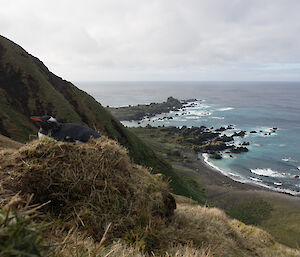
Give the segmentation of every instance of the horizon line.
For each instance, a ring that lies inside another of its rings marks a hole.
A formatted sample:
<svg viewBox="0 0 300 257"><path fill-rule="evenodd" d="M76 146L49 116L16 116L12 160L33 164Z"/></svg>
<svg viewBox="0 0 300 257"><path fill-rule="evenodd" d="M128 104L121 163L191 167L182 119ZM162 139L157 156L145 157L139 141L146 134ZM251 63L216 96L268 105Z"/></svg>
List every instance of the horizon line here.
<svg viewBox="0 0 300 257"><path fill-rule="evenodd" d="M90 82L88 83L97 82L105 82L103 83L112 82L192 82L190 83L199 82L227 82L232 83L249 82L269 83L300 83L300 80L77 80L71 83L73 83Z"/></svg>

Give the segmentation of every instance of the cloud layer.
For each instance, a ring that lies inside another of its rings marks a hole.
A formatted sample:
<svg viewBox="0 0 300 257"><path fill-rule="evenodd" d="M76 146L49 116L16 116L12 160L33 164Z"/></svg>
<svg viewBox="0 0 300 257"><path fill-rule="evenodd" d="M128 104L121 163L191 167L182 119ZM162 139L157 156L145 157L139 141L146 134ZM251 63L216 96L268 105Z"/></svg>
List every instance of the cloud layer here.
<svg viewBox="0 0 300 257"><path fill-rule="evenodd" d="M72 81L81 80L300 80L300 25L299 20L300 0L211 0L207 1L197 0L128 0L88 0L84 1L56 0L49 1L31 0L0 0L0 33L21 45L28 51L42 60L54 72Z"/></svg>

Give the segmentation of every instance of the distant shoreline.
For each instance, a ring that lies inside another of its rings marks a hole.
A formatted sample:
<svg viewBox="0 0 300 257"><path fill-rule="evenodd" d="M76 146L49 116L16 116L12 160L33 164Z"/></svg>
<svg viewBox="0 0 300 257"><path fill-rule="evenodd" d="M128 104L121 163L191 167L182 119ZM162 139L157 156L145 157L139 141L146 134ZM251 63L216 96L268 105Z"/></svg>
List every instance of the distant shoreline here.
<svg viewBox="0 0 300 257"><path fill-rule="evenodd" d="M177 99L176 99L171 96L169 97L168 97L167 101L160 103L153 103L140 105L136 105L130 106L132 105L121 107L111 107L107 106L106 109L114 116L119 120L122 121L134 121L138 122L142 120L146 117L149 119L159 114L169 113L171 111L177 110L183 107L183 103Z"/></svg>
<svg viewBox="0 0 300 257"><path fill-rule="evenodd" d="M212 164L210 162L206 161L204 155L203 157L203 153L198 155L198 160L200 161L202 165L199 165L199 161L197 164L200 168L204 169L207 174L211 174L212 176L211 172L217 173L220 176L226 178L226 183L228 183L227 179L228 179L233 182L231 183L229 182L230 185L237 188L247 190L252 189L256 190L260 190L278 193L295 197L300 197L300 193L295 192L295 194L289 192L289 190L284 190L280 191L280 189L276 190L271 187L269 187L266 185L256 183L246 179L242 180L232 178L230 175L227 175L227 172L222 171L221 169L216 167Z"/></svg>
<svg viewBox="0 0 300 257"><path fill-rule="evenodd" d="M140 115L130 114L135 116L139 116L140 119L132 121L121 120L125 126L140 126L148 128L156 128L157 124L153 127L150 125L154 122L162 122L160 127L171 128L175 129L169 129L169 133L173 134L180 137L187 138L192 145L191 146L197 153L210 153L210 158L217 159L223 158L226 154L231 157L237 154L249 151L248 146L249 142L244 141L245 136L254 135L270 136L277 133L277 126L270 127L267 129L250 128L246 131L231 130L235 132L230 134L230 129L236 129L231 125L225 125L219 128L215 125L206 127L201 125L204 129L195 133L197 138L201 132L205 137L205 133L211 133L211 137L207 137L207 149L204 145L205 141L201 142L196 138L190 139L190 137L194 135L182 131L178 132L175 128L182 129L175 120L180 120L180 117L187 114L186 107L195 107L196 102L204 103L202 101L194 99L194 102L190 100L186 100L187 104L181 108L178 106L173 111L172 104L163 110L166 112L162 112L161 104L156 104L133 106L122 108L117 108L123 115L132 111L139 112ZM273 179L272 174L269 176L268 171L275 173L278 172L270 169L267 167L259 167L249 170L249 175L244 177L233 174L236 172L224 171L210 163L210 159L208 160L202 157L202 161L209 167L236 182L243 184L248 184L260 188L294 196L300 196L300 192L296 188L290 189L290 187L282 188L282 184ZM233 110L233 107L223 107L216 110L223 111ZM185 101L171 98L178 102L184 103ZM170 126L169 123L175 121L176 125ZM219 133L220 136L215 137L214 133ZM154 111L149 112L148 110L153 108L155 107ZM241 137L238 139L238 144L235 143L237 138ZM298 174L293 174L296 179ZM227 129L229 133L225 134ZM219 144L215 144L215 140Z"/></svg>
<svg viewBox="0 0 300 257"><path fill-rule="evenodd" d="M226 175L226 172L221 172L221 169L215 167L206 162L203 156L203 153L198 155L191 152L190 151L190 155L195 155L194 160L189 164L184 164L189 167L194 167L197 172L201 175L205 174L205 177L208 178L210 184L214 184L220 186L228 186L244 190L260 190L273 191L270 189L268 189L264 187L251 182L247 183L246 181L241 181L232 179L231 177Z"/></svg>

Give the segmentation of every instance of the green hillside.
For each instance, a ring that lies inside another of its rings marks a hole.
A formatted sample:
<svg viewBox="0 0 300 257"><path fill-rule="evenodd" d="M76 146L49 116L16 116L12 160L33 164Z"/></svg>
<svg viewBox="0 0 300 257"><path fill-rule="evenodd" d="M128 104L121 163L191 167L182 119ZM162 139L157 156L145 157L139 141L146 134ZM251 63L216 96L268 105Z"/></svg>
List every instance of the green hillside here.
<svg viewBox="0 0 300 257"><path fill-rule="evenodd" d="M70 83L51 73L41 61L27 53L24 49L3 37L0 37L0 102L1 106L0 111L0 116L1 120L0 127L0 133L15 140L25 142L32 138L29 136L35 134L37 129L34 123L30 121L29 115L42 115L46 114L51 115L64 122L76 122L85 124L104 133L110 137L117 139L132 149L132 139L126 130L97 102L90 96Z"/></svg>
<svg viewBox="0 0 300 257"><path fill-rule="evenodd" d="M136 163L153 168L153 173L162 173L171 178L171 185L174 192L190 197L191 195L188 189L181 185L178 175L175 174L170 165L159 157L137 137L133 133L129 131L91 96L79 89L71 83L62 79L51 72L48 69L40 60L26 52L25 50L13 42L0 35L0 134L20 142L26 142L36 138L38 127L28 118L33 115L43 115L47 114L56 117L59 121L66 122L75 122L87 125L112 139L116 140L127 148L130 156Z"/></svg>
<svg viewBox="0 0 300 257"><path fill-rule="evenodd" d="M1 134L17 141L24 142L31 140L37 132L37 126L28 118L32 115L51 115L63 122L77 122L88 126L97 130L111 138L115 139L128 148L132 157L138 162L142 162L152 154L150 150L146 149L142 142L128 131L114 118L92 97L69 82L62 79L49 71L48 69L41 61L29 54L19 46L5 38L0 36L0 132Z"/></svg>

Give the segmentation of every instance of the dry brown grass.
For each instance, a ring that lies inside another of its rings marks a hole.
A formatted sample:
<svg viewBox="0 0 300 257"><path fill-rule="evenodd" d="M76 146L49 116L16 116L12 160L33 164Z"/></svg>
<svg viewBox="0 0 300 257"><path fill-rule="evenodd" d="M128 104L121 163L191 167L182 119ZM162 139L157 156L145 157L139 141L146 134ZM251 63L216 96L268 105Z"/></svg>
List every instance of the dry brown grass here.
<svg viewBox="0 0 300 257"><path fill-rule="evenodd" d="M140 248L136 245L129 245L125 242L121 240L112 243L108 245L101 244L94 241L93 238L84 235L76 230L71 230L62 240L62 235L57 232L56 242L53 238L53 232L52 235L52 241L48 245L52 245L49 256L62 257L75 257L79 256L84 257L102 257L106 256L115 257L127 257L131 256L140 257L145 256L143 257L153 256L151 257L160 256L169 257L173 256L180 257L207 257L212 256L209 249L198 249L190 245L180 245L170 244L166 252L156 253L152 251L148 253L140 251Z"/></svg>
<svg viewBox="0 0 300 257"><path fill-rule="evenodd" d="M218 209L202 207L191 202L191 200L175 196L180 202L173 218L169 224L163 228L162 232L168 240L168 246L166 250L162 252L153 252L147 253L141 252L136 245L129 246L123 241L119 241L107 246L101 248L95 256L110 256L114 257L121 256L161 256L168 257L172 256L181 257L193 257L197 256L201 257L218 256L234 256L238 257L243 256L262 256L267 257L280 256L285 257L300 256L300 251L286 247L275 242L271 236L266 232L254 226L248 226L241 222L229 219L224 212ZM68 238L72 243L56 249L56 256L76 256L75 253L78 252L80 256L93 256L97 245L92 238L82 238L79 234L72 233Z"/></svg>
<svg viewBox="0 0 300 257"><path fill-rule="evenodd" d="M106 138L102 138L82 145L58 142L50 139L39 141L35 141L15 151L10 150L0 152L0 185L1 207L8 203L13 195L18 192L22 201L33 195L32 202L39 205L51 201L39 211L48 215L46 220L49 224L46 231L42 231L43 241L42 249L49 249L44 256L69 257L93 257L156 256L199 257L218 256L300 256L299 251L288 248L275 242L273 238L266 232L254 226L247 226L241 222L229 219L224 212L218 209L199 206L196 202L181 196L174 196L179 206L174 214L174 199L169 192L168 185L161 175L151 175L148 170L131 162L125 149L121 147L115 142ZM25 229L38 226L43 220L40 216L31 220L25 224ZM5 221L5 207L2 212ZM20 207L19 212L24 213ZM34 212L30 217L35 217ZM21 243L24 237L20 237ZM28 208L28 203L24 208Z"/></svg>
<svg viewBox="0 0 300 257"><path fill-rule="evenodd" d="M50 201L47 208L53 219L59 219L63 222L65 227L73 227L75 223L81 231L85 231L96 240L100 239L108 223L112 223L108 238L122 238L126 237L129 242L134 243L137 239L141 242L141 247L147 248L149 236L154 240L151 236L156 233L157 228L164 224L166 218L173 213L175 201L169 193L168 185L161 177L151 175L148 170L140 166L132 164L125 149L121 147L114 141L103 137L86 144L82 145L59 142L49 139L33 142L14 152L4 152L0 155L2 186L2 191L15 193L20 191L22 196L34 194L34 203L42 203Z"/></svg>
<svg viewBox="0 0 300 257"><path fill-rule="evenodd" d="M65 244L58 247L54 248L55 252L54 256L58 256L62 257L69 256L102 256L120 257L127 256L160 256L169 257L174 256L179 257L193 257L197 256L201 257L218 256L234 256L238 257L243 256L258 256L267 257L280 256L285 257L300 256L300 251L286 247L275 242L269 234L262 230L253 226L248 226L238 221L227 218L223 211L213 208L207 208L188 203L181 203L176 211L173 219L168 225L164 227L162 232L169 240L167 249L162 252L155 252L145 253L140 251L136 244L129 246L123 241L118 241L112 244L101 247L96 253L97 244L91 237L83 237L80 234L73 232L69 234L64 242L69 240L69 244ZM184 199L180 197L181 201L184 202ZM187 198L186 202L191 202Z"/></svg>
<svg viewBox="0 0 300 257"><path fill-rule="evenodd" d="M189 199L185 200L181 198L181 203L177 205L177 209L170 225L166 230L169 238L174 244L191 245L203 254L209 250L209 256L287 256L300 256L300 251L288 248L275 242L271 235L264 231L254 226L248 226L239 221L229 219L222 210L215 208L209 208L193 204L191 204Z"/></svg>
<svg viewBox="0 0 300 257"><path fill-rule="evenodd" d="M37 257L47 253L48 248L42 244L44 239L42 235L47 228L47 225L40 222L43 218L42 214L38 210L48 203L40 205L34 205L30 204L31 200L31 196L25 201L17 195L4 200L8 202L0 210L0 257L9 257L26 256Z"/></svg>

